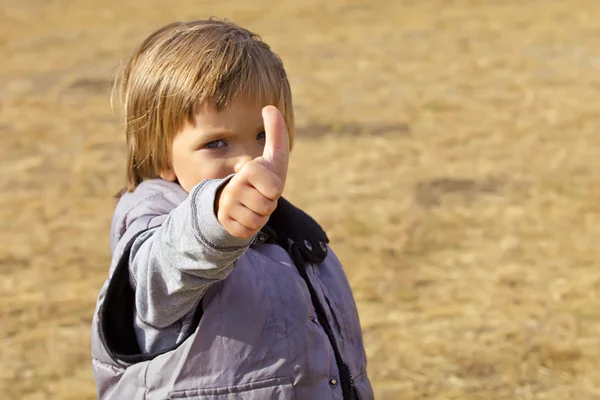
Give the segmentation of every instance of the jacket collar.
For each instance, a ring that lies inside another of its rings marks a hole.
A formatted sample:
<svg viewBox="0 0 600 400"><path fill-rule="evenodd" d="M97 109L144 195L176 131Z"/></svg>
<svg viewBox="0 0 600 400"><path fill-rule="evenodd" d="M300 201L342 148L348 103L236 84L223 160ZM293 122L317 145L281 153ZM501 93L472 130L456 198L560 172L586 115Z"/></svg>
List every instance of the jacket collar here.
<svg viewBox="0 0 600 400"><path fill-rule="evenodd" d="M304 259L309 262L316 263L322 262L326 258L328 250L327 245L329 240L325 232L319 224L311 217L303 211L293 205L281 196L278 201L278 205L275 211L271 215L268 222L261 231L269 236L270 241L276 242L285 249L289 251L290 241L297 244Z"/></svg>

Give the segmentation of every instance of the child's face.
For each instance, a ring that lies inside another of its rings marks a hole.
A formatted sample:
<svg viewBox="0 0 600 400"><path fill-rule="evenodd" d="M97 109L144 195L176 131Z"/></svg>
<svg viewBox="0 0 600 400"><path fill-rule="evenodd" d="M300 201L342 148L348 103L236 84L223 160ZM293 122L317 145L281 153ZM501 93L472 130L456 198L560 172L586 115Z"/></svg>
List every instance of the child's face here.
<svg viewBox="0 0 600 400"><path fill-rule="evenodd" d="M177 134L172 144L171 165L170 169L160 174L163 179L171 181L177 180L187 193L197 184L203 180L223 178L237 171L244 163L262 155L265 142L265 136L261 111L263 106L257 106L243 99L238 99L218 114L212 107L206 106L195 117L195 126L188 125Z"/></svg>

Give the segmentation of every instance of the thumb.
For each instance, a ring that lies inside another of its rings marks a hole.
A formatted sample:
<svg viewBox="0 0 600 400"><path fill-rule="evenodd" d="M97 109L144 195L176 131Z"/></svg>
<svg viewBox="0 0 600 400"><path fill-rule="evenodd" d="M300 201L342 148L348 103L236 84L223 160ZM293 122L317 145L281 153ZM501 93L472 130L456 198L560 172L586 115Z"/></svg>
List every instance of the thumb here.
<svg viewBox="0 0 600 400"><path fill-rule="evenodd" d="M286 180L290 153L288 132L282 114L275 106L270 105L262 108L262 114L265 131L266 140L262 158L263 158L266 167L272 172L279 177L284 185Z"/></svg>

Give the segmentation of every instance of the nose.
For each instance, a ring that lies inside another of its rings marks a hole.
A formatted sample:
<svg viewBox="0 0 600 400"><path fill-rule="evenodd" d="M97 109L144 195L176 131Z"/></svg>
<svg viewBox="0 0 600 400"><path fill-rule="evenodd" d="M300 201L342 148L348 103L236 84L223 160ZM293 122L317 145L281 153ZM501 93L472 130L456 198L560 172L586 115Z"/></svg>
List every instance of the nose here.
<svg viewBox="0 0 600 400"><path fill-rule="evenodd" d="M237 173L241 168L244 164L252 160L253 158L248 154L243 154L245 155L241 155L236 159L234 167L234 171Z"/></svg>

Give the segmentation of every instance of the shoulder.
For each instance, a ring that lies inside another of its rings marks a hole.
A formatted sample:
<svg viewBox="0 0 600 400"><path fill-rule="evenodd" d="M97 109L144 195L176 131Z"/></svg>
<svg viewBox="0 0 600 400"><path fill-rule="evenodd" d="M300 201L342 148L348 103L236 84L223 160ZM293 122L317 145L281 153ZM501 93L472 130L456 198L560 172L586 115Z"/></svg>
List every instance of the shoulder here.
<svg viewBox="0 0 600 400"><path fill-rule="evenodd" d="M125 235L132 236L138 232L159 224L156 219L164 219L167 215L187 198L187 194L180 185L160 179L155 179L142 182L133 192L125 193L119 200L115 209L111 225L111 250L114 252L116 245Z"/></svg>

